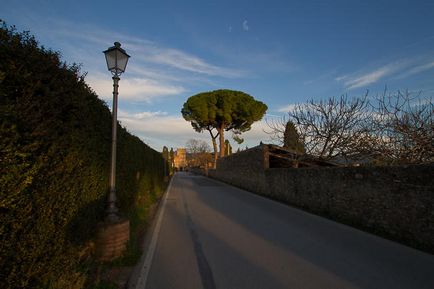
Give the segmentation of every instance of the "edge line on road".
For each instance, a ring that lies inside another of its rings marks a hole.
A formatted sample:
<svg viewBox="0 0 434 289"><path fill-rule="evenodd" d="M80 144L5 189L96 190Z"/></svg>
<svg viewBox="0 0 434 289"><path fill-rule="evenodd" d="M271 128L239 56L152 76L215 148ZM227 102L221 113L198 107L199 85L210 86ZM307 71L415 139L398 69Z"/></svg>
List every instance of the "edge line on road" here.
<svg viewBox="0 0 434 289"><path fill-rule="evenodd" d="M165 194L161 208L159 211L157 220L150 244L146 254L145 260L139 274L139 277L137 282L135 288L146 288L147 279L152 263L153 258L155 251L158 239L166 204L172 185L173 180L175 176L175 174L170 181L169 185Z"/></svg>

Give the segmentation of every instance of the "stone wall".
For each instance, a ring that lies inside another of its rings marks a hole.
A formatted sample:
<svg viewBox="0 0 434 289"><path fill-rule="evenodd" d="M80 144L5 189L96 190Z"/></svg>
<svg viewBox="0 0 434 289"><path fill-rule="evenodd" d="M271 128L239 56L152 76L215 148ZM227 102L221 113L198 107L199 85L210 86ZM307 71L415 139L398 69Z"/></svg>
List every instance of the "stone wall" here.
<svg viewBox="0 0 434 289"><path fill-rule="evenodd" d="M266 154L266 146L259 146L243 151L218 159L217 164L217 169L208 171L209 176L223 181L232 185L237 186L256 193L266 193L267 191L265 177L265 168L268 168L268 164L264 162L267 158L263 156Z"/></svg>
<svg viewBox="0 0 434 289"><path fill-rule="evenodd" d="M242 188L312 212L406 244L429 252L434 253L434 164L390 167L371 167L297 168L267 169L263 162L264 152L260 146L219 160L217 170L210 172L210 176Z"/></svg>

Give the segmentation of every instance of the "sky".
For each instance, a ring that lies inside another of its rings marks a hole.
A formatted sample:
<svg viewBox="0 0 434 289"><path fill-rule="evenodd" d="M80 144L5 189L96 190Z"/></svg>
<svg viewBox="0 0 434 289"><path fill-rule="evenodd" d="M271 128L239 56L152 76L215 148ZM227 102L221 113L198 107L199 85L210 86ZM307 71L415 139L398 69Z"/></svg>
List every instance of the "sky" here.
<svg viewBox="0 0 434 289"><path fill-rule="evenodd" d="M240 148L257 146L260 141L270 143L266 121L282 118L294 104L305 102L310 99L320 100L345 94L351 97L363 96L368 92L369 97L375 97L386 89L391 92L407 90L425 97L434 97L434 1L430 0L333 0L300 1L282 0L222 0L218 1L198 0L94 1L70 0L0 0L0 19L22 31L30 31L44 47L60 52L62 60L68 63L79 63L89 85L111 108L112 96L112 80L102 52L118 40L131 57L119 84L119 120L129 131L160 152L164 145L172 148L184 147L189 138L202 139L210 143L208 133L197 133L182 117L180 110L189 97L201 92L223 89L240 90L267 104L268 110L263 120L254 124L251 130L243 135L245 140ZM230 141L235 149L239 146Z"/></svg>

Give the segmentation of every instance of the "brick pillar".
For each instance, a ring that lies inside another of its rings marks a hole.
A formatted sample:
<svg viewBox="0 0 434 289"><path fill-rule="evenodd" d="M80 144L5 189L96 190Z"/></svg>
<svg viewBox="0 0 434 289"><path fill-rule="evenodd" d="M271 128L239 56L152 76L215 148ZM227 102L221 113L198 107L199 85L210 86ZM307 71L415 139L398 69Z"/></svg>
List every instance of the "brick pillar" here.
<svg viewBox="0 0 434 289"><path fill-rule="evenodd" d="M97 230L96 241L96 250L97 258L101 261L110 261L121 256L125 249L129 238L129 220L125 219L121 219L119 222L113 223L102 223L98 224Z"/></svg>
<svg viewBox="0 0 434 289"><path fill-rule="evenodd" d="M262 146L263 154L263 168L264 170L269 169L270 165L269 164L269 150L268 145L263 144Z"/></svg>

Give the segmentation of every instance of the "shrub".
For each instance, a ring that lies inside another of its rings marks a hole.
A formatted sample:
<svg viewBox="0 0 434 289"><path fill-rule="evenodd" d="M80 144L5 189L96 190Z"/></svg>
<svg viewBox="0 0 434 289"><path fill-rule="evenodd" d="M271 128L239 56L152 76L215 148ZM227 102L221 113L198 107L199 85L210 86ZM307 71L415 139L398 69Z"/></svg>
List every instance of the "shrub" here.
<svg viewBox="0 0 434 289"><path fill-rule="evenodd" d="M34 37L25 32L21 33L1 22L0 33L0 239L0 288L65 288L66 282L75 288L83 285L83 277L75 271L79 263L79 254L85 242L93 237L96 225L103 217L104 200L108 187L111 129L111 115L109 110L85 82L77 65L68 65L60 61L58 53L39 46ZM119 126L118 138L119 142L118 150L117 177L118 205L125 216L133 209L140 194L160 189L163 178L163 160L160 154Z"/></svg>

